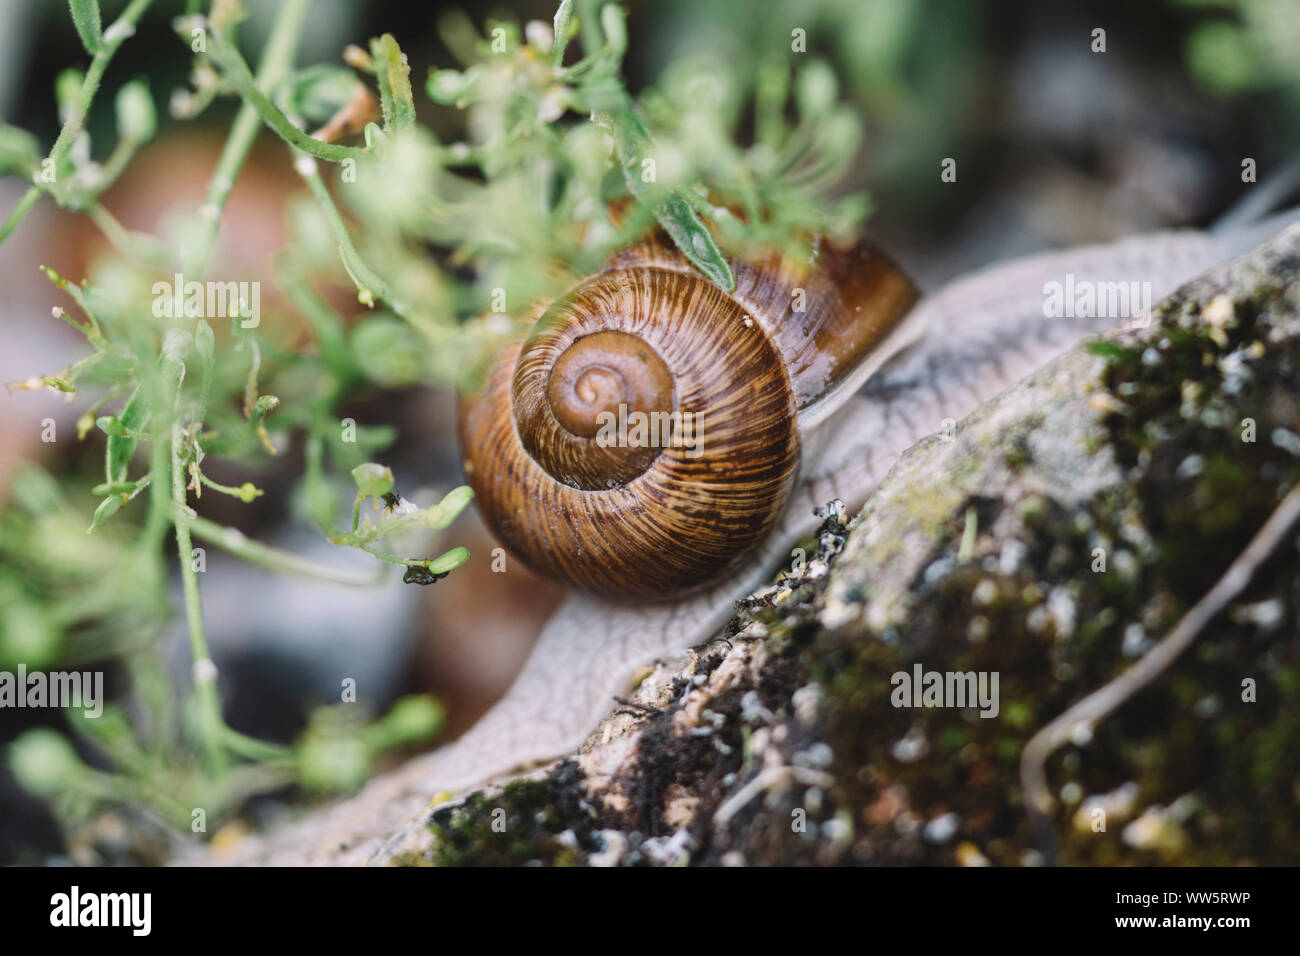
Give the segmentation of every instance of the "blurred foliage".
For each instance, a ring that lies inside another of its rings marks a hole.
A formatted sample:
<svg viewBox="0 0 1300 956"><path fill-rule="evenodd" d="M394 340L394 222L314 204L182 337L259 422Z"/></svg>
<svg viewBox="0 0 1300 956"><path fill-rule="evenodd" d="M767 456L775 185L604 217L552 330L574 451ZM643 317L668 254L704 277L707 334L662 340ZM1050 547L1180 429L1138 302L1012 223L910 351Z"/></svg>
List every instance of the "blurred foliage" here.
<svg viewBox="0 0 1300 956"><path fill-rule="evenodd" d="M293 746L272 745L235 732L224 721L203 625L197 540L273 570L357 583L353 577L253 541L198 514L204 492L251 504L264 493L251 481L222 485L207 473L215 461L227 472L263 472L296 434L304 444L306 469L293 498L331 541L405 567L407 581L431 584L468 558L462 547L433 558L403 558L383 542L393 536L405 543L446 527L471 497L464 488L423 509L397 495L390 469L374 461L396 432L339 418L338 407L359 389L439 382L471 386L500 339L519 330L530 311L656 224L710 280L727 289L735 283L726 255L772 244L806 256L815 233L851 237L870 209L861 193L829 198L856 155L864 131L856 112L840 102L837 72L793 43L763 55L757 70L693 57L672 62L657 85L633 99L621 77L629 40L621 7L598 0L563 0L552 24L489 19L481 32L463 12L442 15L438 31L457 62L413 83L406 57L391 34L345 50L343 62L293 66L309 2L279 3L256 69L239 52L239 1L189 2L174 23L179 55L192 54L191 83L168 97L172 120L192 121L223 97L240 102L201 208L173 217L163 236L131 232L99 200L159 127L147 76L114 90L117 143L100 159L87 129L108 64L152 4L134 0L105 28L97 0L74 0L70 11L90 65L61 72L54 87L62 131L47 152L29 132L0 124L0 170L32 184L0 229L2 242L42 198L87 215L117 253L94 263L82 284L45 271L76 307L52 312L84 337L87 354L66 368L9 384L11 390L52 390L83 404L76 439L104 434L103 480L77 467L60 479L33 465L18 471L0 526L0 666L55 669L90 664L125 676L128 689L97 718L65 710L78 746L47 727L27 732L9 750L9 765L28 790L53 799L65 822L83 821L108 802L148 808L177 828L204 831L258 792L293 785L324 793L360 786L383 752L429 738L442 723L441 708L428 698L406 698L377 721L347 703L317 710ZM254 137L264 125L283 137L308 194L287 204L290 243L272 262L279 295L264 297L221 263L217 226ZM191 684L175 686L162 660L179 576L195 673ZM456 119L464 137L446 142L417 120L418 98ZM361 316L340 315L330 290L353 285ZM350 524L339 525L347 473L355 486ZM224 289L213 313L211 281Z"/></svg>
<svg viewBox="0 0 1300 956"><path fill-rule="evenodd" d="M1300 58L1295 54L1300 45L1300 14L1293 0L1174 0L1179 4L1204 14L1206 18L1195 26L1186 39L1186 57L1190 71L1209 90L1224 96L1260 91L1278 93L1289 100L1292 109L1300 105Z"/></svg>

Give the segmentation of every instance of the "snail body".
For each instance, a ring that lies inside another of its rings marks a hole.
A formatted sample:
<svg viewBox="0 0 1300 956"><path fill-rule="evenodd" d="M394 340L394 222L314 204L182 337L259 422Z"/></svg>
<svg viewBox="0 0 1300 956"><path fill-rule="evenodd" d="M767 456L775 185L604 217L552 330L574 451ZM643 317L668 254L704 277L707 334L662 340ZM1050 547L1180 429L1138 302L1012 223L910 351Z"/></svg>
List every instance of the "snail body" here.
<svg viewBox="0 0 1300 956"><path fill-rule="evenodd" d="M653 237L620 253L545 309L527 337L501 350L480 392L462 402L460 433L466 475L487 523L507 548L536 571L607 599L644 600L675 596L701 588L727 571L768 534L782 512L798 474L802 445L866 376L919 333L905 318L918 293L900 270L883 255L863 243L848 249L816 248L814 264L802 266L777 253L755 262L735 262L736 290L729 295L700 275L663 237Z"/></svg>

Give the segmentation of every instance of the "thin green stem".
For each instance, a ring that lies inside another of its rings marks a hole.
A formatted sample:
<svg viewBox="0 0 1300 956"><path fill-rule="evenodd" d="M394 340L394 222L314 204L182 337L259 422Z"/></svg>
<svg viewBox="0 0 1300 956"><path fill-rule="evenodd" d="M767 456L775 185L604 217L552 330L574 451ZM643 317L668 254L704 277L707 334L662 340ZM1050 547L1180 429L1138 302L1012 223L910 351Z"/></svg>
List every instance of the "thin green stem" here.
<svg viewBox="0 0 1300 956"><path fill-rule="evenodd" d="M379 550L369 545L358 543L356 547L380 560L390 563L404 566L421 565L427 566L428 561L424 559L412 559L404 558L396 554Z"/></svg>
<svg viewBox="0 0 1300 956"><path fill-rule="evenodd" d="M246 501L250 500L245 496L245 492L242 488L238 488L221 484L214 481L200 472L199 477L201 484L220 493ZM265 493L260 489L254 489L251 493L255 498Z"/></svg>
<svg viewBox="0 0 1300 956"><path fill-rule="evenodd" d="M139 141L124 138L119 140L103 165L101 173L94 186L80 202L81 205L88 205L96 197L103 194L120 176L143 143Z"/></svg>
<svg viewBox="0 0 1300 956"><path fill-rule="evenodd" d="M89 338L93 330L93 326L83 325L75 319L61 307L56 307L53 313L56 317L63 319L66 323L82 334Z"/></svg>
<svg viewBox="0 0 1300 956"><path fill-rule="evenodd" d="M371 307L377 299L386 302L395 313L418 327L432 338L437 330L428 328L412 312L408 303L398 297L396 290L386 280L367 265L353 243L340 213L312 159L299 153L296 165L325 216L337 245L342 263L358 289L358 300Z"/></svg>
<svg viewBox="0 0 1300 956"><path fill-rule="evenodd" d="M167 248L166 244L147 234L132 232L124 227L102 204L97 201L87 209L88 215L109 241L124 257L150 266L161 267L167 263Z"/></svg>
<svg viewBox="0 0 1300 956"><path fill-rule="evenodd" d="M202 226L197 239L184 258L183 271L187 274L197 276L202 274L216 239L222 213L261 125L258 109L246 101L237 114L208 187L201 220ZM255 85L260 90L273 90L291 71L296 54L303 20L310 0L285 0L279 7L259 65Z"/></svg>
<svg viewBox="0 0 1300 956"><path fill-rule="evenodd" d="M127 38L134 33L136 24L154 0L132 0L120 17L103 32L103 44L93 57L80 89L71 102L68 117L48 155L49 166L56 170L78 136L84 128L86 118L107 67L118 49Z"/></svg>
<svg viewBox="0 0 1300 956"><path fill-rule="evenodd" d="M376 575L362 575L328 567L248 538L241 532L196 515L177 520L183 521L196 536L225 550L248 563L276 572L358 587L370 587L380 582Z"/></svg>
<svg viewBox="0 0 1300 956"><path fill-rule="evenodd" d="M102 331L96 318L89 306L82 288L75 283L61 276L54 270L45 266L40 266L41 271L59 288L70 296L89 321L91 328L85 332L92 343L101 348L104 342Z"/></svg>
<svg viewBox="0 0 1300 956"><path fill-rule="evenodd" d="M212 31L209 54L248 105L254 107L264 123L289 143L320 159L335 162L366 155L366 149L327 143L312 137L294 125L271 101L252 74L242 56L221 35L219 31Z"/></svg>
<svg viewBox="0 0 1300 956"><path fill-rule="evenodd" d="M291 763L294 758L292 748L262 741L248 736L226 726L223 730L222 736L224 744L231 752L249 759L281 763Z"/></svg>
<svg viewBox="0 0 1300 956"><path fill-rule="evenodd" d="M193 548L189 525L186 521L173 519L175 531L194 671L194 684L199 713L199 732L210 774L216 778L224 771L227 763L223 740L225 726L217 693L215 669L210 658L206 638L197 575L192 558ZM171 477L172 499L178 515L187 510L184 473L185 442L183 430L174 424L171 449Z"/></svg>
<svg viewBox="0 0 1300 956"><path fill-rule="evenodd" d="M42 190L35 186L31 186L23 196L15 208L0 227L0 244L4 241L17 227L39 198Z"/></svg>

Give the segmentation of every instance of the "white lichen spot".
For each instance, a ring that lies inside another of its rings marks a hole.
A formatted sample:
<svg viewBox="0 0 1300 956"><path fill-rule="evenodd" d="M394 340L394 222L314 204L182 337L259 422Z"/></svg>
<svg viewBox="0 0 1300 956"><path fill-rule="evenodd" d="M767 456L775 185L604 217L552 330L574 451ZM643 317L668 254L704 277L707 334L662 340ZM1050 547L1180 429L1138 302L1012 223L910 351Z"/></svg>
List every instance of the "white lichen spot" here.
<svg viewBox="0 0 1300 956"><path fill-rule="evenodd" d="M1074 598L1065 587L1058 587L1053 589L1049 595L1047 603L1048 612L1054 625L1058 638L1068 638L1074 635L1076 624L1077 605Z"/></svg>
<svg viewBox="0 0 1300 956"><path fill-rule="evenodd" d="M1152 645L1142 624L1138 622L1131 622L1125 627L1122 643L1122 653L1127 656L1134 657L1143 656Z"/></svg>
<svg viewBox="0 0 1300 956"><path fill-rule="evenodd" d="M1107 820L1126 820L1132 815L1139 793L1139 788L1137 782L1129 781L1109 793L1090 795L1080 804L1072 820L1074 827L1082 832L1092 832L1096 811L1101 810Z"/></svg>
<svg viewBox="0 0 1300 956"><path fill-rule="evenodd" d="M616 866L622 861L627 849L627 838L622 832L617 830L609 829L598 831L596 835L603 845L603 850L588 855L587 861L590 866L597 867L609 867Z"/></svg>
<svg viewBox="0 0 1300 956"><path fill-rule="evenodd" d="M960 818L956 813L948 812L926 823L923 834L926 841L935 844L944 844L954 837L960 824Z"/></svg>
<svg viewBox="0 0 1300 956"><path fill-rule="evenodd" d="M1004 543L999 556L999 571L1005 575L1012 575L1016 574L1028 549L1024 543L1015 539L1008 539Z"/></svg>
<svg viewBox="0 0 1300 956"><path fill-rule="evenodd" d="M196 98L187 90L180 87L172 91L169 101L169 112L173 119L184 119L189 118L196 107Z"/></svg>
<svg viewBox="0 0 1300 956"><path fill-rule="evenodd" d="M998 595L998 589L996 584L992 580L984 579L977 584L972 593L972 602L978 606L987 606L993 603L996 599Z"/></svg>
<svg viewBox="0 0 1300 956"><path fill-rule="evenodd" d="M1172 854L1181 851L1186 843L1187 837L1181 826L1181 822L1171 808L1151 807L1144 811L1140 817L1125 827L1122 834L1124 842L1137 849L1154 850Z"/></svg>
<svg viewBox="0 0 1300 956"><path fill-rule="evenodd" d="M1202 317L1211 327L1222 328L1231 325L1235 317L1235 310L1230 296L1225 293L1219 293L1210 300L1202 311Z"/></svg>
<svg viewBox="0 0 1300 956"><path fill-rule="evenodd" d="M811 725L815 723L822 698L821 686L817 684L809 684L796 690L792 695L791 700L796 720L803 725Z"/></svg>
<svg viewBox="0 0 1300 956"><path fill-rule="evenodd" d="M1092 393L1088 401L1089 407L1095 411L1113 413L1121 413L1125 411L1126 407L1123 402L1108 393L1102 392Z"/></svg>
<svg viewBox="0 0 1300 956"><path fill-rule="evenodd" d="M1300 459L1300 436L1284 427L1279 426L1271 432L1270 439L1276 447Z"/></svg>
<svg viewBox="0 0 1300 956"><path fill-rule="evenodd" d="M955 858L958 865L965 867L986 867L991 865L991 861L985 857L975 844L968 842L963 842L955 849Z"/></svg>
<svg viewBox="0 0 1300 956"><path fill-rule="evenodd" d="M893 757L903 763L910 763L922 759L929 751L929 745L924 730L919 726L914 725L905 736L894 743L891 749Z"/></svg>
<svg viewBox="0 0 1300 956"><path fill-rule="evenodd" d="M565 111L567 100L564 87L556 86L548 90L539 101L537 113L537 119L539 123L547 124L552 123L561 118Z"/></svg>
<svg viewBox="0 0 1300 956"><path fill-rule="evenodd" d="M1247 623L1252 624L1266 632L1274 631L1283 623L1285 616L1285 606L1282 600L1278 598L1271 599L1235 608L1232 613L1233 620L1239 623Z"/></svg>

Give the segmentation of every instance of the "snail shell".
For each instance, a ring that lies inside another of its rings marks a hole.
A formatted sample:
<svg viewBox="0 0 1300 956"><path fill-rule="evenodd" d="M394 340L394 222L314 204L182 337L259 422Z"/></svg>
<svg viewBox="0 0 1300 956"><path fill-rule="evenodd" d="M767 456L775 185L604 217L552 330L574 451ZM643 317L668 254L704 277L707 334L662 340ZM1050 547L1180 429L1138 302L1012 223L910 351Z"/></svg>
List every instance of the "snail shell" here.
<svg viewBox="0 0 1300 956"><path fill-rule="evenodd" d="M812 265L801 265L775 253L755 262L732 262L736 291L729 295L700 275L666 239L657 235L620 253L544 310L526 339L503 348L479 393L461 400L460 433L466 476L488 525L508 549L534 569L591 593L622 600L673 596L702 587L732 566L769 531L780 514L798 473L801 443L887 357L916 336L903 319L918 293L895 264L864 243L844 250L815 245Z"/></svg>

